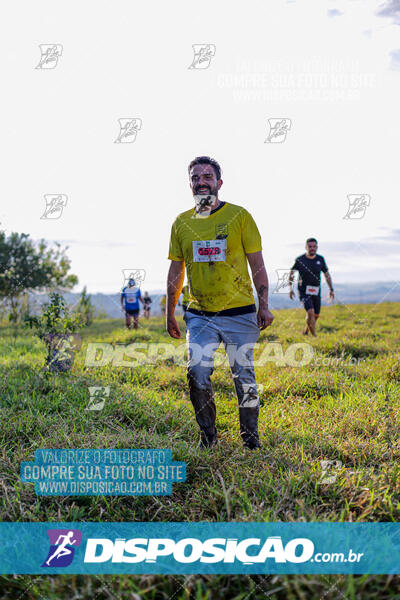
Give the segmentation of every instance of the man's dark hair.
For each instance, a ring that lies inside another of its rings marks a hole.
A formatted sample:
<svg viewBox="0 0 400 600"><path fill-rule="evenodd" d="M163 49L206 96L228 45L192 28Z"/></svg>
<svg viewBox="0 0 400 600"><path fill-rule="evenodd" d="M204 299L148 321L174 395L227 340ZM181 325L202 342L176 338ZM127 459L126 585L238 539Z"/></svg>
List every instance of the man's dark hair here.
<svg viewBox="0 0 400 600"><path fill-rule="evenodd" d="M188 170L189 175L190 175L190 171L192 167L198 164L208 164L212 166L216 175L217 179L217 180L221 179L221 168L218 162L214 159L207 156L199 156L192 160L189 165Z"/></svg>
<svg viewBox="0 0 400 600"><path fill-rule="evenodd" d="M306 244L310 242L316 242L314 243L318 244L317 240L313 237L311 237L306 240Z"/></svg>

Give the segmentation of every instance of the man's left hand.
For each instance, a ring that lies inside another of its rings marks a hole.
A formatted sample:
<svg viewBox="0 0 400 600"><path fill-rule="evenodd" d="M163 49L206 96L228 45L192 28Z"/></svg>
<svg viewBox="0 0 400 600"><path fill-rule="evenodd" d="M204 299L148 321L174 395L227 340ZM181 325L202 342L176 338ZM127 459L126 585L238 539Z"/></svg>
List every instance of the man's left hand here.
<svg viewBox="0 0 400 600"><path fill-rule="evenodd" d="M272 324L274 317L272 313L266 308L259 308L257 316L258 324L260 331L264 329L268 326Z"/></svg>

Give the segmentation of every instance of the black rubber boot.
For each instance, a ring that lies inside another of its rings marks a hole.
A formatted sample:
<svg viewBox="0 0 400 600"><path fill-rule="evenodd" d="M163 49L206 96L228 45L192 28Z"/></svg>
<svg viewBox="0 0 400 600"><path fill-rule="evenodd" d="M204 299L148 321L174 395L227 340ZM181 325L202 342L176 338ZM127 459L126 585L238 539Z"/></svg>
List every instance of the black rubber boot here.
<svg viewBox="0 0 400 600"><path fill-rule="evenodd" d="M258 426L258 418L259 408L257 407L253 408L239 407L240 428L240 432L243 442L245 448L253 449L262 447L259 441Z"/></svg>
<svg viewBox="0 0 400 600"><path fill-rule="evenodd" d="M204 431L201 431L201 446L204 448L210 448L216 446L218 441L217 432L217 430L215 430L215 434L212 436L207 435Z"/></svg>
<svg viewBox="0 0 400 600"><path fill-rule="evenodd" d="M211 387L207 388L200 388L191 373L189 371L187 375L189 386L190 399L194 407L196 420L201 430L201 445L204 447L212 447L216 445L217 441L217 431L215 426L216 418L216 410L213 391Z"/></svg>
<svg viewBox="0 0 400 600"><path fill-rule="evenodd" d="M250 402L256 399L258 400L258 396L256 387L250 387L250 389L244 393L243 388L238 384L237 389L239 400L239 409L240 431L243 442L245 448L253 449L261 447L259 440L258 428L259 408L259 403L255 406L243 406L246 402Z"/></svg>

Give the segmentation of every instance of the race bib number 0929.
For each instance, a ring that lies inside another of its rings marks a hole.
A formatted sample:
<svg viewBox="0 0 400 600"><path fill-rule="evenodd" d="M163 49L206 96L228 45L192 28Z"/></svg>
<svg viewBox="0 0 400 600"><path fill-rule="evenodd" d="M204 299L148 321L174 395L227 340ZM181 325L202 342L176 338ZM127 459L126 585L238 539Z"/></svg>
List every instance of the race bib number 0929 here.
<svg viewBox="0 0 400 600"><path fill-rule="evenodd" d="M226 259L227 239L216 239L218 240L193 241L193 262L208 262L225 261Z"/></svg>

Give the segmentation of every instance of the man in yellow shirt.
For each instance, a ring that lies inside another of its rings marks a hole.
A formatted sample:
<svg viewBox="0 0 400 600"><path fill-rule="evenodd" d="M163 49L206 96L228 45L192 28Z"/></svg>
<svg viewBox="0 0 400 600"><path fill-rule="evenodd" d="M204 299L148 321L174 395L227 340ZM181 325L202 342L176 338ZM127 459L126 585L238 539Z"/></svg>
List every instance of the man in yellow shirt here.
<svg viewBox="0 0 400 600"><path fill-rule="evenodd" d="M174 315L184 280L185 265L189 287L189 299L184 318L187 328L187 338L189 359L187 373L190 397L201 432L201 444L208 448L217 444L216 410L210 376L214 370L213 355L222 341L227 352L239 405L240 432L245 447L252 449L260 447L258 429L259 401L253 365L253 349L261 330L272 323L274 316L268 311L268 279L263 260L260 234L252 216L245 208L219 200L218 192L223 183L219 164L212 157L196 157L188 167L190 185L195 201L195 207L178 215L172 226L168 257L171 261L167 283L167 304L166 327L170 337L181 338L181 333ZM250 264L254 284L258 295L259 305L257 313L246 261Z"/></svg>

